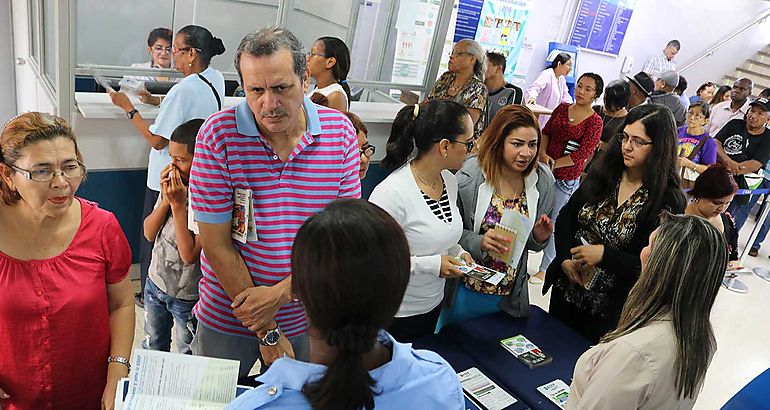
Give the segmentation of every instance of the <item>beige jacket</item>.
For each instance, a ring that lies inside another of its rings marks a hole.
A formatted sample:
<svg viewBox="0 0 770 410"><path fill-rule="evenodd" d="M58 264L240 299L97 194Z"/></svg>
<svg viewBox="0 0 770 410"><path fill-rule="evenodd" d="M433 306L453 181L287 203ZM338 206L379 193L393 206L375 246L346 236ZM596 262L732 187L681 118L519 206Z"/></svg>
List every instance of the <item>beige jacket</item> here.
<svg viewBox="0 0 770 410"><path fill-rule="evenodd" d="M596 410L609 409L615 410L632 409L692 409L695 399L679 399L676 394L675 383L676 375L674 365L676 355L675 336L670 320L663 320L654 322L638 330L607 343L600 343L589 350L580 357L576 364L568 402L566 409Z"/></svg>

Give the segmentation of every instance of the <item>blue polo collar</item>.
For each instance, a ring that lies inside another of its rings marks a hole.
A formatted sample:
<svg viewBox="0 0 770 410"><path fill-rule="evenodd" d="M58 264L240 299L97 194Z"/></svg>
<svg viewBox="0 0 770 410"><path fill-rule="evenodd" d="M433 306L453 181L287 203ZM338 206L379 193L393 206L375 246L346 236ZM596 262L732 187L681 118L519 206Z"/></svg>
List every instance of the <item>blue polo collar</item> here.
<svg viewBox="0 0 770 410"><path fill-rule="evenodd" d="M260 136L254 115L245 100L236 106L235 110L236 122L236 127L239 134L253 137ZM317 107L308 97L304 97L303 102L303 106L307 124L307 131L313 136L321 134L321 126Z"/></svg>

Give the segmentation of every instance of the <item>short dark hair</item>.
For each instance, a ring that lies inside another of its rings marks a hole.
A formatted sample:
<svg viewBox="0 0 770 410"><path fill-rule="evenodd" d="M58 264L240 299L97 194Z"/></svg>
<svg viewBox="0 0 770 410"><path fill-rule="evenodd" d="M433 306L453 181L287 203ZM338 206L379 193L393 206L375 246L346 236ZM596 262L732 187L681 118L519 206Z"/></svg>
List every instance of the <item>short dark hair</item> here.
<svg viewBox="0 0 770 410"><path fill-rule="evenodd" d="M695 108L699 108L701 112L701 113L707 120L710 116L710 107L708 103L704 101L699 100L699 101L692 102L688 108L688 112L691 109Z"/></svg>
<svg viewBox="0 0 770 410"><path fill-rule="evenodd" d="M680 50L681 46L680 42L678 40L674 39L675 40L671 40L667 43L666 47L673 47L677 49L678 50Z"/></svg>
<svg viewBox="0 0 770 410"><path fill-rule="evenodd" d="M687 89L688 83L685 77L681 75L679 75L679 79L678 84L674 89L675 93L679 94L680 95Z"/></svg>
<svg viewBox="0 0 770 410"><path fill-rule="evenodd" d="M185 45L196 49L201 60L202 67L208 67L213 56L220 55L224 53L226 49L221 39L213 36L209 30L203 27L195 25L188 25L179 30L177 34L184 36L184 41Z"/></svg>
<svg viewBox="0 0 770 410"><path fill-rule="evenodd" d="M203 119L192 119L181 124L172 132L170 140L174 142L186 145L188 153L194 154L197 135L205 120Z"/></svg>
<svg viewBox="0 0 770 410"><path fill-rule="evenodd" d="M618 79L610 82L604 90L604 102L605 108L611 111L617 111L624 108L627 108L630 100L631 92L629 82Z"/></svg>
<svg viewBox="0 0 770 410"><path fill-rule="evenodd" d="M356 133L362 132L368 135L368 130L365 124L358 115L352 112L346 111L342 113L348 117L352 124L355 129Z"/></svg>
<svg viewBox="0 0 770 410"><path fill-rule="evenodd" d="M595 81L595 95L594 99L599 98L603 92L604 87L604 83L602 77L595 73L589 72L581 75L578 79L579 82L583 77L589 78Z"/></svg>
<svg viewBox="0 0 770 410"><path fill-rule="evenodd" d="M708 82L701 84L698 89L697 89L695 94L699 96L701 92L705 90L706 88L715 86L715 84L711 82Z"/></svg>
<svg viewBox="0 0 770 410"><path fill-rule="evenodd" d="M721 164L716 163L710 166L697 177L692 188L688 193L693 197L697 199L716 199L723 198L736 193L739 189L731 171Z"/></svg>
<svg viewBox="0 0 770 410"><path fill-rule="evenodd" d="M762 90L759 95L759 98L770 98L770 88L766 88Z"/></svg>
<svg viewBox="0 0 770 410"><path fill-rule="evenodd" d="M386 155L380 165L387 170L393 170L405 164L409 156L416 146L418 157L429 150L443 138L455 142L459 136L466 132L465 116L469 116L467 109L458 103L450 100L435 99L419 104L418 109L413 105L404 106L397 114L392 124L389 138L386 147Z"/></svg>
<svg viewBox="0 0 770 410"><path fill-rule="evenodd" d="M506 68L506 58L502 54L495 52L487 52L487 57L488 61L492 63L494 66L498 67L502 67L502 71L504 72Z"/></svg>
<svg viewBox="0 0 770 410"><path fill-rule="evenodd" d="M167 28L157 28L152 30L149 34L147 42L148 47L152 47L156 43L158 39L162 39L172 43L173 39L173 34L171 30Z"/></svg>
<svg viewBox="0 0 770 410"><path fill-rule="evenodd" d="M410 256L409 245L401 226L384 210L366 200L358 199L341 199L332 202L322 211L306 220L296 235L291 256L292 290L305 307L309 324L320 333L327 345L338 350L337 357L328 366L321 377L304 385L302 391L314 409L373 409L376 382L369 374L361 358L376 345L379 330L388 327L400 307L410 276Z"/></svg>

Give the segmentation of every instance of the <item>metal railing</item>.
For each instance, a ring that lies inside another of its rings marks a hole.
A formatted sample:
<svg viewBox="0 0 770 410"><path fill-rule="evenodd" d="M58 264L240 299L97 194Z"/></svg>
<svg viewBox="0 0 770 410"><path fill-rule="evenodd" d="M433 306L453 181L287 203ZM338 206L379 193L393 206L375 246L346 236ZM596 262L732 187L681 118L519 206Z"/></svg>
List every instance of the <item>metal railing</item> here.
<svg viewBox="0 0 770 410"><path fill-rule="evenodd" d="M737 37L749 30L756 25L764 22L770 15L770 9L768 9L763 12L753 21L716 44L703 53L695 59L682 67L679 71L680 74L702 60L712 55L719 49Z"/></svg>

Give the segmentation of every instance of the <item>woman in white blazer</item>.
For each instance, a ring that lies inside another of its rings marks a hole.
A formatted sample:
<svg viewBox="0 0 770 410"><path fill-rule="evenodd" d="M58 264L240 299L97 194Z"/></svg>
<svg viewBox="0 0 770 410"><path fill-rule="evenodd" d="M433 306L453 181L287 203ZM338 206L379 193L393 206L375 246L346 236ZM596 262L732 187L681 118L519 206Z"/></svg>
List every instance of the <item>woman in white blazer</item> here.
<svg viewBox="0 0 770 410"><path fill-rule="evenodd" d="M410 246L411 262L411 275L405 295L395 319L387 330L399 341L408 342L418 337L434 333L443 300L445 279L463 276L458 266L466 262L473 262L470 256L458 243L462 234L463 220L457 208L457 182L451 170L460 168L473 146L473 123L467 110L460 104L447 100L432 100L421 104L406 106L399 111L393 123L382 166L393 172L373 190L369 200L389 213L403 228ZM417 153L414 159L408 160L416 145Z"/></svg>

